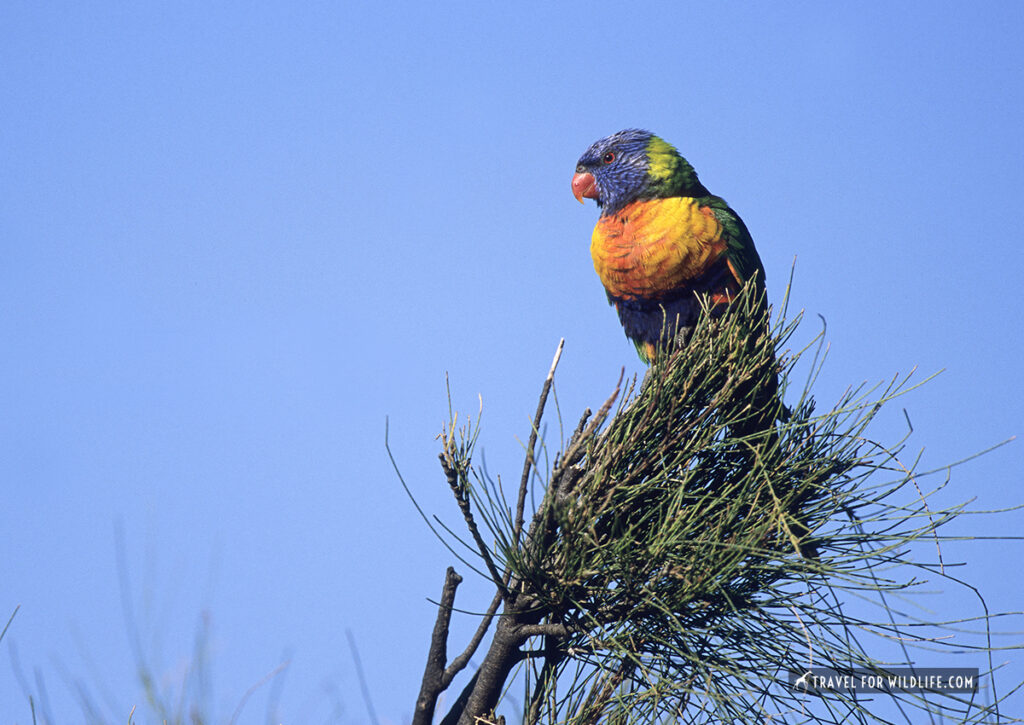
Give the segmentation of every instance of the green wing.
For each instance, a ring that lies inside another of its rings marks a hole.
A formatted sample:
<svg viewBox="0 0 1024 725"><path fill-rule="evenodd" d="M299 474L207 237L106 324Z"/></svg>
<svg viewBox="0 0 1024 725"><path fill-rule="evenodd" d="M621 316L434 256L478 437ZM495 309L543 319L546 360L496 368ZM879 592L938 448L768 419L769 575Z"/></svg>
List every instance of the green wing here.
<svg viewBox="0 0 1024 725"><path fill-rule="evenodd" d="M716 218L723 228L727 240L726 257L734 273L740 277L740 282L744 283L756 276L755 284L758 290L765 289L765 272L750 233L742 219L720 197L710 196L701 200L701 205L711 208Z"/></svg>

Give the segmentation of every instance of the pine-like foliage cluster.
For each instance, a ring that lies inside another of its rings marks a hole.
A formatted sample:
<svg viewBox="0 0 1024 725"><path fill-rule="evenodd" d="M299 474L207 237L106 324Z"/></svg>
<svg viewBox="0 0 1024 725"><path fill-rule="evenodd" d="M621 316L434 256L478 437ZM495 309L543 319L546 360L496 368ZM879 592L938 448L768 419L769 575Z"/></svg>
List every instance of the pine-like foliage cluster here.
<svg viewBox="0 0 1024 725"><path fill-rule="evenodd" d="M997 705L970 695L895 694L889 707L843 692L810 700L790 688L790 673L821 665L844 670L920 663L908 647L925 645L947 651L960 647L939 624L885 611L874 622L848 612L849 597L875 597L887 611L885 596L914 589L919 579L947 577L941 561L913 564L906 558L919 542L941 542L941 529L960 509L931 511L911 468L900 463L902 443L887 447L871 441L866 428L883 405L909 388L905 378L877 391L852 390L824 413L818 411L809 389L821 365L816 344L795 353L787 348L798 322L770 325L763 301L741 296L730 313L716 319L706 315L686 344L661 356L641 384L618 390L594 416L587 411L546 472L536 466L544 443L535 442L555 364L545 386L516 500L507 500L501 485L474 467L472 458L478 427L444 430L442 464L482 564L478 567L498 588L491 611L498 622L490 650L444 722L471 723L494 715L516 671L523 672L523 721L579 723L744 722L870 722L890 720L885 710L938 713L957 721L987 722ZM881 661L862 641L868 635L896 642L897 660ZM801 364L808 372L808 384L796 392L790 383ZM531 486L536 507L524 507ZM967 664L991 667L991 658Z"/></svg>

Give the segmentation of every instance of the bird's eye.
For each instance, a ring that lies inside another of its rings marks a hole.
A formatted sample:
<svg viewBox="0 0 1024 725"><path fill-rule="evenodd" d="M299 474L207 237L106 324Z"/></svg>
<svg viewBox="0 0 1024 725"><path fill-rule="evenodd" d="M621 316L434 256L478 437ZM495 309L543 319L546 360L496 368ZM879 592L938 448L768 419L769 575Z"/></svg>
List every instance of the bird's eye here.
<svg viewBox="0 0 1024 725"><path fill-rule="evenodd" d="M616 156L614 152L609 151L605 153L602 160L604 164L611 164L615 160Z"/></svg>

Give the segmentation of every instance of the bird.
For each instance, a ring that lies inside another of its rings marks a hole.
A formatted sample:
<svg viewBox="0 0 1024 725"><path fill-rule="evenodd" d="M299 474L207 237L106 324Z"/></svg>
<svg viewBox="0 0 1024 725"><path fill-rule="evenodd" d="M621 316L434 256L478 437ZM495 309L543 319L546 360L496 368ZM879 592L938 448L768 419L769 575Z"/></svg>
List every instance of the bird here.
<svg viewBox="0 0 1024 725"><path fill-rule="evenodd" d="M693 166L671 144L647 130L629 128L596 141L579 157L571 184L573 196L582 203L588 198L596 201L601 213L592 234L590 249L594 267L627 337L633 342L641 359L649 364L674 345L685 345L705 308L713 317L722 316L745 285L754 293L752 336L767 332L765 269L746 224L724 199L711 193L701 182ZM779 444L774 422L787 419L791 413L779 400L776 362L771 358L765 385L741 385L735 395L749 403L751 414L729 426L736 438L756 436L771 448ZM805 558L818 559L817 549L799 512L810 492L793 501L793 513L798 517L788 523L798 552ZM754 452L744 444L739 455L751 465Z"/></svg>
<svg viewBox="0 0 1024 725"><path fill-rule="evenodd" d="M592 235L590 251L595 269L627 335L645 364L655 360L659 352L678 339L685 342L703 310L698 295L709 294L712 315L721 315L743 286L750 280L759 299L764 299L765 270L744 221L722 198L711 194L699 179L692 165L671 145L649 131L629 128L596 141L579 158L572 181L572 191L577 200L594 199L601 211Z"/></svg>

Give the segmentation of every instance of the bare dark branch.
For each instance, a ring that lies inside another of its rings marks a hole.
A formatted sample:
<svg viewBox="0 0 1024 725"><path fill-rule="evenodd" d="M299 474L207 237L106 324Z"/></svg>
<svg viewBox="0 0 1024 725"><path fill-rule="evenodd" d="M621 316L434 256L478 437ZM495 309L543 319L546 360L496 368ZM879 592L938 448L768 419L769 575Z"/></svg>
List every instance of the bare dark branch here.
<svg viewBox="0 0 1024 725"><path fill-rule="evenodd" d="M463 652L453 660L444 673L443 680L444 687L448 686L456 674L464 668L479 646L488 629L493 618L502 601L501 593L497 592L492 600L469 644Z"/></svg>
<svg viewBox="0 0 1024 725"><path fill-rule="evenodd" d="M438 695L445 690L450 682L451 677L446 677L447 643L451 616L457 587L463 579L452 567L448 567L429 649L426 666L411 725L428 725L432 723Z"/></svg>

